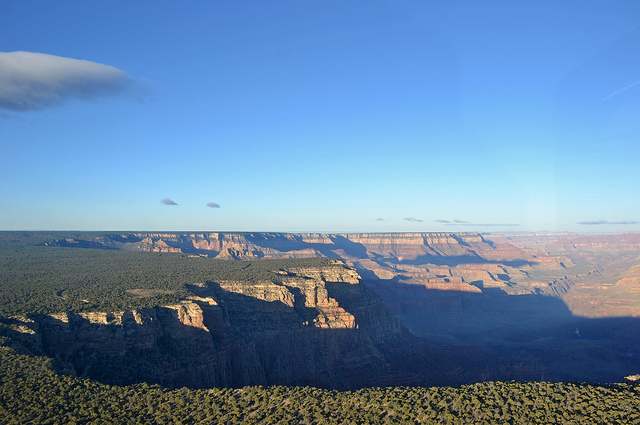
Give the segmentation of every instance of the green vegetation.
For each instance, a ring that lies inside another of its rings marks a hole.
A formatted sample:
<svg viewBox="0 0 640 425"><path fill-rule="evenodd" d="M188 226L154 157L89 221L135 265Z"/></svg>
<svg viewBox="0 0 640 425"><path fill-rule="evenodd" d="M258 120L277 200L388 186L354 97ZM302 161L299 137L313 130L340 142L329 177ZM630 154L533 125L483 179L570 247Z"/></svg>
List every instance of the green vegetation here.
<svg viewBox="0 0 640 425"><path fill-rule="evenodd" d="M330 391L307 387L247 387L236 389L195 390L184 388L171 390L152 385L112 386L59 374L54 371L51 358L23 356L6 347L0 347L0 422L6 424L180 424L218 423L269 424L316 424L339 423L345 424L428 423L442 424L461 423L489 424L498 423L628 424L640 423L640 386L621 384L605 386L584 384L550 383L510 383L488 382L454 388L450 387L415 388L404 387L386 388L371 388L348 392Z"/></svg>
<svg viewBox="0 0 640 425"><path fill-rule="evenodd" d="M187 285L199 282L216 281L278 281L279 276L272 271L284 268L328 265L331 260L319 258L247 261L230 261L188 256L182 254L90 249L64 248L38 245L62 235L44 233L24 234L13 232L0 232L0 315L25 314L42 314L62 312L97 311L119 311L136 308L142 308L175 303L189 295Z"/></svg>

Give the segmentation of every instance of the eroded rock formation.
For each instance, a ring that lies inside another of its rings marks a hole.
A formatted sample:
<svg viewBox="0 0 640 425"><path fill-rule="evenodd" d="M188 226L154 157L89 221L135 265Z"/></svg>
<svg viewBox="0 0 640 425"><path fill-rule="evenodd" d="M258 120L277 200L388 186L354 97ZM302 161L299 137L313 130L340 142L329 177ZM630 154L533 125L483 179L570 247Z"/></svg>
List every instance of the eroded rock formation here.
<svg viewBox="0 0 640 425"><path fill-rule="evenodd" d="M519 233L507 234L447 233L329 234L234 233L167 234L130 233L117 235L103 235L91 240L61 239L51 244L60 246L168 252L227 259L330 257L342 259L362 276L364 285L322 276L315 271L287 271L283 285L270 282L250 288L237 282L219 282L193 291L203 298L213 297L224 321L214 331L205 319L205 327L221 341L234 341L248 329L264 341L282 341L288 348L307 347L295 337L257 331L257 322L275 332L284 323L296 334L330 348L329 353L345 353L341 344L349 345L371 367L386 371L380 376L389 376L393 361L409 353L403 348L389 351L389 347L412 347L413 352L433 354L433 359L448 358L447 367L433 366L441 374L436 378L423 371L413 375L440 379L448 372L456 383L463 376L491 378L590 380L607 383L639 368L640 346L637 336L640 313L640 233L609 235L580 235L569 233ZM484 349L467 356L459 356L444 345L420 345L402 332L402 325L417 336L447 344L472 345ZM306 379L319 379L324 384L336 381L335 375L318 371L340 368L328 356L321 367L294 370ZM233 313L240 300L250 300L257 315L246 317ZM328 331L357 335L356 343L318 335L339 335ZM309 359L318 357L306 348L300 352ZM266 346L253 343L247 346L264 351ZM272 382L274 376L264 373L263 382ZM401 324L388 319L387 308ZM326 282L323 287L315 285L316 280ZM380 298L369 298L373 290ZM407 377L406 372L397 372L398 376ZM339 384L349 387L348 379Z"/></svg>
<svg viewBox="0 0 640 425"><path fill-rule="evenodd" d="M171 386L211 387L216 386L240 387L246 385L307 385L345 389L366 386L451 384L475 381L487 372L488 362L480 367L450 360L468 349L427 342L412 336L389 314L380 298L363 285L357 272L336 259L335 265L319 268L293 268L277 271L277 281L249 282L228 281L199 283L189 286L193 296L179 304L119 312L64 313L12 319L12 340L31 352L53 357L70 366L74 374L111 383L124 384L145 381Z"/></svg>

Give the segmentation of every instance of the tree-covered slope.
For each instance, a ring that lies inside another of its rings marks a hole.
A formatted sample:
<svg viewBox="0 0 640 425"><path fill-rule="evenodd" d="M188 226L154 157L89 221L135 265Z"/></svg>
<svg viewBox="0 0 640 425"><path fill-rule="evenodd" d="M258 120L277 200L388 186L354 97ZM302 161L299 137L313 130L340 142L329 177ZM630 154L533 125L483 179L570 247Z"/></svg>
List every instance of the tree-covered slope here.
<svg viewBox="0 0 640 425"><path fill-rule="evenodd" d="M52 359L21 355L6 347L0 347L0 422L7 424L195 424L203 423L284 424L309 424L344 423L371 424L403 423L410 424L435 423L470 423L483 424L504 423L627 424L640 423L640 387L622 384L608 386L564 383L515 383L488 382L458 387L411 388L407 387L372 388L343 392L304 387L247 387L236 389L195 390L186 388L170 389L142 384L127 386L112 386L59 374L52 370Z"/></svg>
<svg viewBox="0 0 640 425"><path fill-rule="evenodd" d="M272 271L292 266L303 267L328 265L330 260L320 258L269 260L238 262L204 258L175 253L132 252L113 250L78 249L42 246L52 236L46 233L20 234L12 232L0 232L0 315L92 311L119 311L175 303L189 295L185 285L201 282L227 280L256 282L278 280L278 275Z"/></svg>

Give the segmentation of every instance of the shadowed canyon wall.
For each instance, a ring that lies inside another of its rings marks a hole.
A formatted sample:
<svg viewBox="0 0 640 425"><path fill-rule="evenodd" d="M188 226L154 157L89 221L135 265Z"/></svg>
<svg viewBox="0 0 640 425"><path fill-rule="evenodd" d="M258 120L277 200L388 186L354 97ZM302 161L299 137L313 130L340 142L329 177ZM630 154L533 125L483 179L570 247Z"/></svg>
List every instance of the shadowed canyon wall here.
<svg viewBox="0 0 640 425"><path fill-rule="evenodd" d="M372 291L380 297L375 308L359 297L323 297L323 291L338 291L342 287L331 282L322 288L313 307L305 306L316 294L303 288L270 290L268 297L257 287L238 289L227 283L213 283L199 293L202 298L223 294L241 294L250 302L279 303L289 313L273 316L288 329L329 329L358 335L351 352L372 368L387 371L381 374L411 381L403 371L392 372L394 354L386 349L395 343L383 343L399 338L405 342L394 346L410 347L421 355L412 364L423 362L427 351L432 350L431 372L417 372L413 380L436 381L448 374L449 384L470 379L524 379L617 381L640 370L640 343L638 339L640 308L640 236L634 233L614 235L580 235L564 233L477 234L473 233L303 234L260 233L200 233L196 234L124 233L98 236L94 239L59 239L49 244L57 246L168 252L227 259L326 257L341 258L363 277L360 295ZM236 338L252 329L249 323L233 328L227 311L225 325L217 327L219 333ZM326 385L352 386L354 381L337 382L335 376L315 372L306 375ZM259 318L234 320L267 323L271 312ZM311 340L340 347L338 342L327 343L326 337L314 336ZM309 370L335 370L329 358L322 361L328 366ZM415 339L401 330L406 328L414 335L428 340ZM288 322L290 315L300 318L301 323ZM394 326L387 310L400 322ZM297 340L289 347L306 346ZM443 351L447 361L438 366ZM309 349L300 353L313 359ZM452 347L477 347L469 351ZM294 369L299 376L305 376L302 370ZM371 331L381 327L387 331Z"/></svg>
<svg viewBox="0 0 640 425"><path fill-rule="evenodd" d="M505 379L514 378L511 365L503 364L482 350L466 347L455 347L419 339L409 333L388 312L379 297L363 285L357 272L337 260L334 265L322 268L292 268L278 271L282 281L246 282L235 281L207 282L192 285L188 288L194 295L180 304L110 313L102 312L72 313L5 318L3 330L21 350L58 359L71 373L113 384L127 384L144 381L175 387L239 387L247 385L306 385L329 388L350 389L366 386L458 384L480 380L489 375L496 375ZM529 379L540 379L541 367L533 366L521 377ZM477 364L460 360L470 352L483 361Z"/></svg>

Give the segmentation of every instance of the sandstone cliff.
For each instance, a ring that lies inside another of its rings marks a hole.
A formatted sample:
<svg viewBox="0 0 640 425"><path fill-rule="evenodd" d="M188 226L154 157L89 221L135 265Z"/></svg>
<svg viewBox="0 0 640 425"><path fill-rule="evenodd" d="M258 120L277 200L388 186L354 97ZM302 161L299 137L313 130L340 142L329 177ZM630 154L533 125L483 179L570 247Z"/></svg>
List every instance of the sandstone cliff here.
<svg viewBox="0 0 640 425"><path fill-rule="evenodd" d="M547 291L547 287L529 283L539 281L530 279L527 270L561 270L574 265L566 256L557 256L540 249L521 249L507 243L495 244L477 233L383 233L337 234L239 233L215 233L187 234L148 233L111 234L97 237L93 240L62 239L52 242L53 245L159 252L176 252L225 259L237 259L327 257L341 258L358 270L365 280L399 278L430 288L476 292L481 288L499 288L510 293L537 293ZM550 293L562 292L562 288L554 288L554 279L548 279Z"/></svg>
<svg viewBox="0 0 640 425"><path fill-rule="evenodd" d="M226 259L329 257L342 259L362 276L363 284L343 284L335 278L325 278L312 271L280 270L281 281L265 282L250 288L239 282L213 282L202 288L194 286L194 295L214 299L223 321L213 329L212 320L203 322L215 340L227 347L249 329L261 341L276 341L289 349L306 346L298 337L282 337L277 329L294 329L293 335L306 335L304 340L332 347L330 353L342 353L342 344L348 345L371 367L386 371L379 376L397 374L407 380L406 368L394 369L409 346L421 356L420 364L428 364L425 358L456 360L443 368L434 365L431 372L422 371L414 375L439 379L451 372L459 381L461 376L483 376L487 379L526 379L610 380L636 369L640 358L636 323L624 320L640 316L640 302L637 291L640 256L640 233L609 235L580 235L569 233L523 233L482 235L477 233L379 233L355 234L217 233L172 234L166 233L104 234L91 239L60 239L50 244L60 246L166 252ZM402 330L403 326L417 336L450 344L479 346L491 352L469 350L467 357L444 346L418 343ZM328 356L321 367L295 369L299 375L334 383L338 376L318 372L338 368ZM251 342L238 352L266 360L265 346ZM239 305L251 305L252 317L233 313ZM357 336L357 343L337 338L340 333ZM300 352L309 359L318 357L307 347ZM275 379L264 372L263 382ZM593 321L599 318L621 318L609 321ZM389 319L387 309L401 324ZM439 378L429 374L438 369ZM248 358L245 364L257 364ZM318 335L332 335L330 340ZM326 282L318 287L314 281Z"/></svg>
<svg viewBox="0 0 640 425"><path fill-rule="evenodd" d="M300 234L278 233L208 233L186 234L154 233L132 233L100 236L90 241L68 239L58 240L50 244L61 246L96 247L141 251L197 253L212 257L242 259L271 258L294 258L302 256L337 256L337 251L354 258L368 258L372 256L392 257L400 261L414 260L422 256L443 257L457 257L462 256L479 257L478 251L493 250L492 246L477 233L396 233L358 234Z"/></svg>
<svg viewBox="0 0 640 425"><path fill-rule="evenodd" d="M250 282L230 281L195 283L189 287L193 295L179 304L119 312L66 313L11 318L2 329L24 350L56 358L78 375L110 383L125 384L144 381L171 386L211 387L215 386L238 387L249 385L306 385L346 389L367 386L453 384L474 381L482 372L452 362L449 357L463 349L420 340L409 334L388 312L380 299L363 285L357 272L337 260L333 265L320 268L292 268L275 270L273 281Z"/></svg>

